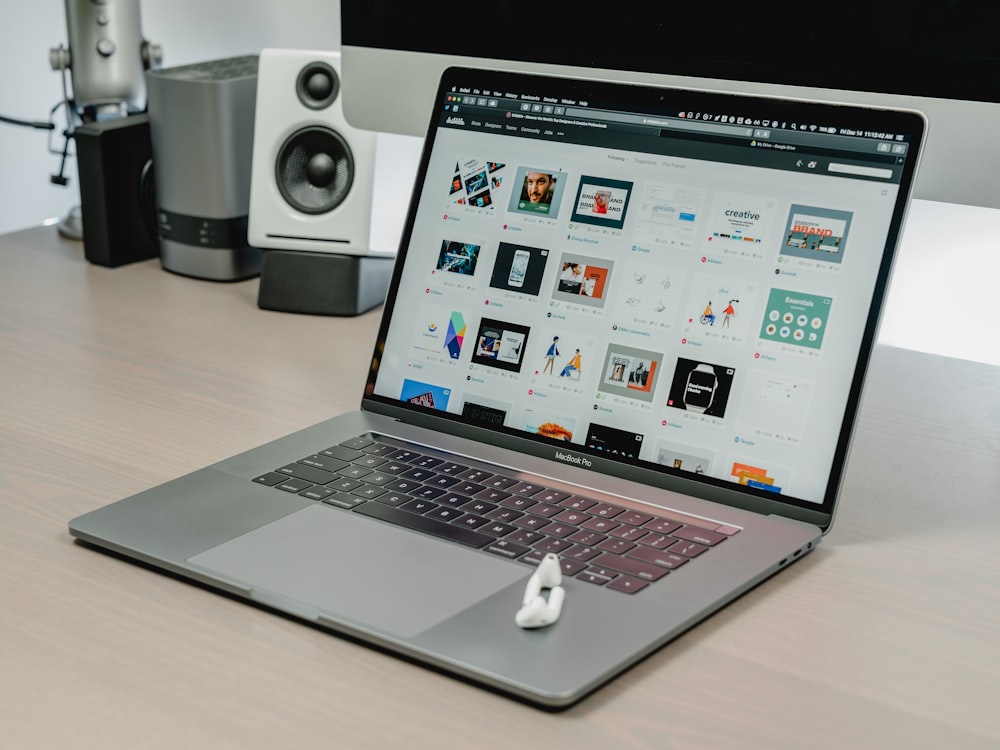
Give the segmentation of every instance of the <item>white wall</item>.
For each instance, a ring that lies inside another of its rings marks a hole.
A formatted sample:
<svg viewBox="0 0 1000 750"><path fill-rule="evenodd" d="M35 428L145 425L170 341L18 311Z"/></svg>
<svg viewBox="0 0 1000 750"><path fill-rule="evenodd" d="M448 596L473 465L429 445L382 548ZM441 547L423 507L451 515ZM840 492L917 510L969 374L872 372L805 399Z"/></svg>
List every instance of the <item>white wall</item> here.
<svg viewBox="0 0 1000 750"><path fill-rule="evenodd" d="M340 46L339 0L144 0L140 2L143 36L164 48L163 67L168 67L243 54L255 53L266 47L336 49ZM20 4L16 22L9 7L0 28L0 115L30 120L47 120L49 111L62 97L61 75L50 68L49 49L67 44L64 2L60 0L35 0ZM67 162L68 187L52 185L48 177L59 170L60 157L49 153L47 132L0 123L0 233L37 225L50 218L61 216L80 202L75 160ZM52 146L62 149L62 138L53 136Z"/></svg>

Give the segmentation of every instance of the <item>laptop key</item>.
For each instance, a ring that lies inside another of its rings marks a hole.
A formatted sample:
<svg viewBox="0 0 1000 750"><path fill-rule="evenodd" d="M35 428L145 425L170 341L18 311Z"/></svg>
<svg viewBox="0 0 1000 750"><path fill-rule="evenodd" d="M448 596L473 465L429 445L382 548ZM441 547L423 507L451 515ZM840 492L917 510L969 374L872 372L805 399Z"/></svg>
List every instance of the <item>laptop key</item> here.
<svg viewBox="0 0 1000 750"><path fill-rule="evenodd" d="M497 541L494 537L483 534L478 531L458 525L446 523L398 508L376 502L366 502L354 508L353 512L378 519L417 531L448 539L470 547L480 548Z"/></svg>
<svg viewBox="0 0 1000 750"><path fill-rule="evenodd" d="M427 517L433 518L440 521L451 522L458 520L463 514L459 509L446 506L442 506L438 505L427 513L426 512Z"/></svg>
<svg viewBox="0 0 1000 750"><path fill-rule="evenodd" d="M672 532L672 535L681 539L707 546L712 546L726 539L727 535L713 531L696 527L692 525L684 525Z"/></svg>
<svg viewBox="0 0 1000 750"><path fill-rule="evenodd" d="M544 488L540 485L522 481L509 486L510 493L515 495L530 496L537 494Z"/></svg>
<svg viewBox="0 0 1000 750"><path fill-rule="evenodd" d="M587 570L585 570L576 576L577 579L598 585L605 585L612 579Z"/></svg>
<svg viewBox="0 0 1000 750"><path fill-rule="evenodd" d="M405 504L413 499L411 496L398 492L389 492L376 498L380 502L388 505L397 506Z"/></svg>
<svg viewBox="0 0 1000 750"><path fill-rule="evenodd" d="M626 553L628 557L631 557L662 566L668 569L675 569L686 563L689 558L670 552L640 545Z"/></svg>
<svg viewBox="0 0 1000 750"><path fill-rule="evenodd" d="M626 576L621 576L614 579L607 584L607 588L631 594L639 591L645 588L650 584L646 581L637 579Z"/></svg>
<svg viewBox="0 0 1000 750"><path fill-rule="evenodd" d="M550 489L546 489L539 493L535 498L538 501L550 503L561 503L571 497L570 493Z"/></svg>
<svg viewBox="0 0 1000 750"><path fill-rule="evenodd" d="M346 447L342 445L332 446L320 452L321 455L340 459L346 462L350 462L364 455L361 451Z"/></svg>
<svg viewBox="0 0 1000 750"><path fill-rule="evenodd" d="M489 519L475 514L467 513L468 514L463 514L456 520L451 522L469 528L478 528L484 524L489 523Z"/></svg>
<svg viewBox="0 0 1000 750"><path fill-rule="evenodd" d="M509 493L499 490L491 488L484 488L478 492L474 493L477 498L495 503L499 503L511 497ZM517 498L520 501L526 504L530 504L534 502L530 500Z"/></svg>
<svg viewBox="0 0 1000 750"><path fill-rule="evenodd" d="M491 540L491 543L484 547L483 550L509 559L514 559L529 551L529 547L517 543L502 539Z"/></svg>
<svg viewBox="0 0 1000 750"><path fill-rule="evenodd" d="M438 507L436 504L422 499L414 499L406 503L398 507L416 514L424 514Z"/></svg>
<svg viewBox="0 0 1000 750"><path fill-rule="evenodd" d="M587 546L595 546L607 538L604 534L584 529L582 529L568 536L570 540Z"/></svg>
<svg viewBox="0 0 1000 750"><path fill-rule="evenodd" d="M605 503L600 503L589 508L587 512L595 516L606 518L613 518L624 512L625 509L621 507Z"/></svg>
<svg viewBox="0 0 1000 750"><path fill-rule="evenodd" d="M636 546L634 543L622 539L610 538L602 542L598 545L602 550L616 554L623 554Z"/></svg>
<svg viewBox="0 0 1000 750"><path fill-rule="evenodd" d="M385 489L376 485L370 485L366 484L359 488L356 488L351 494L364 499L373 499L387 493Z"/></svg>
<svg viewBox="0 0 1000 750"><path fill-rule="evenodd" d="M318 486L314 486L297 493L301 496L314 500L322 500L337 493L336 491L326 487Z"/></svg>
<svg viewBox="0 0 1000 750"><path fill-rule="evenodd" d="M367 454L351 462L354 464L372 469L376 468L382 464L387 463L385 459L373 455Z"/></svg>
<svg viewBox="0 0 1000 750"><path fill-rule="evenodd" d="M657 580L668 573L667 569L654 564L606 552L592 561L594 565L610 568L619 572L634 576L642 580L653 581Z"/></svg>
<svg viewBox="0 0 1000 750"><path fill-rule="evenodd" d="M458 476L471 482L482 484L488 479L493 476L490 472L478 469L471 468L459 473Z"/></svg>
<svg viewBox="0 0 1000 750"><path fill-rule="evenodd" d="M394 452L387 455L386 457L392 460L409 463L411 461L418 458L422 455L414 451L399 449Z"/></svg>
<svg viewBox="0 0 1000 750"><path fill-rule="evenodd" d="M482 482L486 486L493 489L506 490L519 484L518 480L512 478L495 475Z"/></svg>
<svg viewBox="0 0 1000 750"><path fill-rule="evenodd" d="M327 483L327 487L344 492L350 492L362 486L362 482L349 478L343 477Z"/></svg>
<svg viewBox="0 0 1000 750"><path fill-rule="evenodd" d="M574 545L570 542L566 540L552 537L546 537L534 545L535 549L546 553L551 552L560 554Z"/></svg>
<svg viewBox="0 0 1000 750"><path fill-rule="evenodd" d="M460 495L456 495L455 498L465 498L457 505L465 512L485 515L498 507L494 504L481 500L470 498L466 498ZM506 520L498 518L494 520ZM438 502L442 502L439 498Z"/></svg>
<svg viewBox="0 0 1000 750"><path fill-rule="evenodd" d="M363 498L344 493L337 493L321 500L324 503L346 509L351 509L367 501Z"/></svg>
<svg viewBox="0 0 1000 750"><path fill-rule="evenodd" d="M573 495L565 497L559 501L559 504L569 509L580 511L586 510L591 507L597 505L597 502L594 500Z"/></svg>
<svg viewBox="0 0 1000 750"><path fill-rule="evenodd" d="M525 514L513 509L502 507L497 507L485 514L488 518L507 523L509 523Z"/></svg>
<svg viewBox="0 0 1000 750"><path fill-rule="evenodd" d="M335 472L345 467L348 463L340 459L320 454L314 454L299 460L298 463L331 472Z"/></svg>
<svg viewBox="0 0 1000 750"><path fill-rule="evenodd" d="M267 486L273 486L287 479L287 475L274 472L269 472L256 477L252 480L253 482Z"/></svg>
<svg viewBox="0 0 1000 750"><path fill-rule="evenodd" d="M547 535L560 538L568 537L579 529L572 525L566 524L559 522L554 522L549 525L544 527L544 531Z"/></svg>
<svg viewBox="0 0 1000 750"><path fill-rule="evenodd" d="M372 449L367 452L375 452L375 449L379 449L383 447L390 447L379 443L375 443L373 436L369 432L344 441L339 445L349 449L359 450Z"/></svg>
<svg viewBox="0 0 1000 750"><path fill-rule="evenodd" d="M517 528L510 524L491 520L491 523L483 526L482 531L495 537L500 537L505 536Z"/></svg>
<svg viewBox="0 0 1000 750"><path fill-rule="evenodd" d="M300 479L288 477L285 477L284 481L278 484L274 485L277 489L294 494L298 494L302 491L311 487L313 483Z"/></svg>
<svg viewBox="0 0 1000 750"><path fill-rule="evenodd" d="M616 520L620 522L628 525L637 527L649 522L655 517L650 514L634 511L626 511L626 512L616 517Z"/></svg>
<svg viewBox="0 0 1000 750"><path fill-rule="evenodd" d="M358 449L362 450L371 455L385 457L389 456L397 450L394 446L382 443L373 443ZM347 443L341 444L345 447L359 448L350 441L345 442Z"/></svg>
<svg viewBox="0 0 1000 750"><path fill-rule="evenodd" d="M324 470L301 464L296 463L287 465L277 469L277 473L307 481L313 484L325 484L337 478L337 475Z"/></svg>
<svg viewBox="0 0 1000 750"><path fill-rule="evenodd" d="M444 460L433 457L424 455L411 461L410 463L415 466L429 469L443 463Z"/></svg>
<svg viewBox="0 0 1000 750"><path fill-rule="evenodd" d="M664 518L655 518L643 525L643 528L664 535L672 533L675 530L681 527L681 524Z"/></svg>
<svg viewBox="0 0 1000 750"><path fill-rule="evenodd" d="M358 465L350 465L336 472L338 475L354 479L360 479L374 472L371 469Z"/></svg>
<svg viewBox="0 0 1000 750"><path fill-rule="evenodd" d="M689 542L684 540L680 540L666 549L672 552L692 558L703 553L709 549L707 546L693 542Z"/></svg>
<svg viewBox="0 0 1000 750"><path fill-rule="evenodd" d="M427 482L432 480L436 475L431 470L419 467L415 467L406 471L399 475L401 479L408 479L420 482Z"/></svg>
<svg viewBox="0 0 1000 750"><path fill-rule="evenodd" d="M459 464L451 462L446 462L436 466L436 471L440 474L444 474L453 476L457 476L461 473L469 469L469 467Z"/></svg>

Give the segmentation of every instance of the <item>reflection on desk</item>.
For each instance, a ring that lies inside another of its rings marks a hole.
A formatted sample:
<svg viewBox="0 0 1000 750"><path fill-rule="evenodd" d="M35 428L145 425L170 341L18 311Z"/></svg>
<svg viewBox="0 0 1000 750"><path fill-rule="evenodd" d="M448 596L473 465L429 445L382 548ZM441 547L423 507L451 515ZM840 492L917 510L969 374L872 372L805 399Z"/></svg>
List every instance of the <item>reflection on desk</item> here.
<svg viewBox="0 0 1000 750"><path fill-rule="evenodd" d="M790 570L757 588L568 711L552 715L308 626L78 545L66 534L66 521L80 513L357 406L380 311L349 319L277 314L256 308L256 280L224 285L166 274L155 260L112 269L88 265L80 244L64 240L50 227L0 237L0 723L5 747L270 747L294 745L353 747L480 747L793 748L996 748L1000 743L996 680L1000 652L1000 368L880 345L875 354L837 521L821 548Z"/></svg>

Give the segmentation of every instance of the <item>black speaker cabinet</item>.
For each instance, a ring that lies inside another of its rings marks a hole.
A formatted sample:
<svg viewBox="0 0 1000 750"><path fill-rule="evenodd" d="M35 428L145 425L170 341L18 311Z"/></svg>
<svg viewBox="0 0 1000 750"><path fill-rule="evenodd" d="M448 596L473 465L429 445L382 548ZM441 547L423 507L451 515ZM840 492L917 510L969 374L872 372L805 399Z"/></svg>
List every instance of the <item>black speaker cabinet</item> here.
<svg viewBox="0 0 1000 750"><path fill-rule="evenodd" d="M81 210L84 232L83 244L86 260L99 265L113 267L156 257L159 253L156 224L156 204L149 120L145 113L81 125L74 130L80 184Z"/></svg>
<svg viewBox="0 0 1000 750"><path fill-rule="evenodd" d="M266 49L259 56L250 198L249 243L263 250L258 305L263 308L291 312L352 316L380 304L384 299L392 264L391 258L370 254L376 134L351 127L344 118L340 92L340 57L338 52Z"/></svg>

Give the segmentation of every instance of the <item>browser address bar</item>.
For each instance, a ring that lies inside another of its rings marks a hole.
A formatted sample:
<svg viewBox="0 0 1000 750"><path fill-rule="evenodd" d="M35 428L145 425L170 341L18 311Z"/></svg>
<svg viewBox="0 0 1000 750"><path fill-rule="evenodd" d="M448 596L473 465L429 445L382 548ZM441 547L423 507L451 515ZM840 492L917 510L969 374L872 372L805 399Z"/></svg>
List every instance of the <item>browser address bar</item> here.
<svg viewBox="0 0 1000 750"><path fill-rule="evenodd" d="M886 179L892 179L893 175L893 170L885 168L881 168L831 162L828 167L829 172L848 174Z"/></svg>

